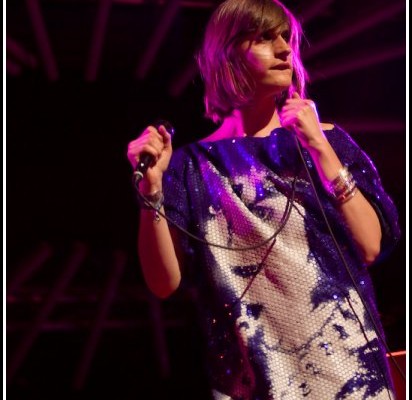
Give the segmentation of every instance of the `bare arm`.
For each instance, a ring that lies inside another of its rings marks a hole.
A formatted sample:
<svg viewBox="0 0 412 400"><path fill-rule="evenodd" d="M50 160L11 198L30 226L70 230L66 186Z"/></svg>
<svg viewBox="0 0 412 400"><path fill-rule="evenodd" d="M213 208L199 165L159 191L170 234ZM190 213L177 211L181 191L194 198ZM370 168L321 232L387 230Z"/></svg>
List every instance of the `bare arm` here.
<svg viewBox="0 0 412 400"><path fill-rule="evenodd" d="M166 220L161 217L159 221L155 221L152 210L142 210L140 213L140 219L138 239L138 250L143 273L146 282L151 291L156 295L162 298L168 297L171 294L178 288L181 279L180 268L171 234Z"/></svg>
<svg viewBox="0 0 412 400"><path fill-rule="evenodd" d="M360 191L357 191L353 198L343 204L337 205L340 209L345 222L351 233L354 240L362 254L363 258L365 264L370 264L376 259L379 254L382 235L380 223L376 213L373 208ZM322 180L326 184L336 178L337 172L343 167L336 154L326 139L316 144L312 144L310 151L318 172Z"/></svg>
<svg viewBox="0 0 412 400"><path fill-rule="evenodd" d="M293 98L288 100L280 115L283 126L293 127L302 146L308 150L314 161L318 173L326 188L337 176L339 171L343 166L336 154L323 133L321 125L319 121L313 101L301 99L296 93ZM377 215L373 208L360 191L357 191L355 195L349 200L343 204L336 206L340 208L344 220L358 248L363 256L363 260L365 264L369 264L373 262L379 254L380 250L382 234L380 223Z"/></svg>
<svg viewBox="0 0 412 400"><path fill-rule="evenodd" d="M169 296L178 288L181 278L180 267L171 233L166 220L162 217L157 221L154 217L154 211L141 208L137 246L143 273L146 282L150 290L159 297L164 298ZM134 169L141 153L150 153L154 159L153 165L148 168L144 177L139 184L139 191L144 195L151 195L162 190L162 177L169 164L172 152L171 139L163 125L157 129L150 126L135 140L129 143L127 156Z"/></svg>

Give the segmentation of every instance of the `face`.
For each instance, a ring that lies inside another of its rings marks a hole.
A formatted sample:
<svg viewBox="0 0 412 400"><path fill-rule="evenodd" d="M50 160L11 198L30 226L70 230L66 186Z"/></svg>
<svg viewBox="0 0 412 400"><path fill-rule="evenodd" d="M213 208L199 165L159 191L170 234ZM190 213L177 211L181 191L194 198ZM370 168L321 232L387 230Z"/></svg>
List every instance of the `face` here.
<svg viewBox="0 0 412 400"><path fill-rule="evenodd" d="M254 33L247 36L240 44L240 51L245 60L247 66L256 83L257 93L275 95L282 92L291 85L293 72L292 65L292 51L289 43L290 39L290 28L285 24L277 28L269 30L264 32L258 36Z"/></svg>

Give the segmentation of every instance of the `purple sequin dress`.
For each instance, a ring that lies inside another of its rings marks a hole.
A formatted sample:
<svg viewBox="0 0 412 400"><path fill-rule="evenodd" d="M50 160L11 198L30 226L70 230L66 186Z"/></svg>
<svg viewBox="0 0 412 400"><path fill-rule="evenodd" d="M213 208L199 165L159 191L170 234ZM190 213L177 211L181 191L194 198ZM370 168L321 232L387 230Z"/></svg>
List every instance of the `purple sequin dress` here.
<svg viewBox="0 0 412 400"><path fill-rule="evenodd" d="M377 315L371 280L347 231L339 212L322 186L310 156L302 150L330 224L339 243L351 273L347 272L325 223L298 152L294 138L287 130L278 127L269 136L260 138L247 137L189 144L175 151L164 181L166 214L182 227L209 242L232 248L249 247L246 251L234 251L197 242L181 233L181 240L187 261L182 276L196 287L200 313L206 338L205 353L214 398L239 400L298 399L328 400L333 399L395 399L384 349L352 280L352 276L375 320ZM325 133L341 160L353 175L359 188L375 208L381 221L383 236L381 257L390 250L399 238L396 209L384 190L372 162L342 129L337 126ZM254 248L276 233L275 237L259 247Z"/></svg>

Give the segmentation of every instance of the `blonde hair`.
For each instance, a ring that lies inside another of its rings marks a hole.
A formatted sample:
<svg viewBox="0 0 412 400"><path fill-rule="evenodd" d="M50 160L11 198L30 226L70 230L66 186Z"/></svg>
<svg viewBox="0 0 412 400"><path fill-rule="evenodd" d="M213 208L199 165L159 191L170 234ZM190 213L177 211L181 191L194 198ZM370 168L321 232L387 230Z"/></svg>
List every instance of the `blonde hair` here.
<svg viewBox="0 0 412 400"><path fill-rule="evenodd" d="M297 92L304 98L305 85L307 76L300 57L300 45L302 32L300 24L288 9L277 0L226 0L214 11L207 25L202 47L197 57L198 64L205 86L205 98L206 116L217 122L231 114L233 110L246 105L250 102L255 90L255 84L242 57L240 57L236 47L239 41L245 34L254 33L258 34L275 28L285 23L289 26L291 36L289 45L291 46L293 70L292 85L275 101L278 107L282 107L285 101L293 92Z"/></svg>

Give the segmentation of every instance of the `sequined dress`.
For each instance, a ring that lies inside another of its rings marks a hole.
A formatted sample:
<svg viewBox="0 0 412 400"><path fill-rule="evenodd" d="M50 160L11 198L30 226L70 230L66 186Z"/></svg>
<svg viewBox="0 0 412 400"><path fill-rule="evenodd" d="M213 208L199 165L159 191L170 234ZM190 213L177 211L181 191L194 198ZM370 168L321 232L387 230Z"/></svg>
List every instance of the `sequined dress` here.
<svg viewBox="0 0 412 400"><path fill-rule="evenodd" d="M181 241L187 262L183 270L183 279L196 287L201 324L205 331L207 364L214 399L255 400L284 399L395 399L384 350L357 291L359 290L374 319L378 320L371 280L332 200L323 188L308 153L303 148L303 154L327 217L350 271L346 270L324 220L292 135L284 128L276 128L269 136L258 138L248 137L190 144L175 150L164 183L166 213L176 223L210 244L201 243L182 234ZM390 250L399 237L396 208L383 189L375 167L367 156L340 127L324 132L340 159L352 173L359 188L377 211L383 229L382 256ZM234 251L209 244L238 249Z"/></svg>

